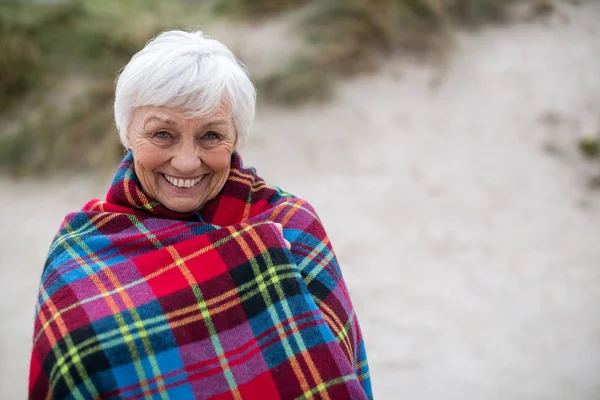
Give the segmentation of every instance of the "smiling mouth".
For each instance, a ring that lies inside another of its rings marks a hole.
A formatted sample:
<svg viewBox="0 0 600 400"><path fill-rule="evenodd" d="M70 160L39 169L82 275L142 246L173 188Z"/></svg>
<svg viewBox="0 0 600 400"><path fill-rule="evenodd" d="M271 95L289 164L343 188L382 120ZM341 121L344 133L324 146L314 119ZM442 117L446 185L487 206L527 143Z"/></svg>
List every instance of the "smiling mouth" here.
<svg viewBox="0 0 600 400"><path fill-rule="evenodd" d="M164 174L162 174L166 181L173 186L180 188L190 188L195 186L207 175L202 175L201 177L193 179L181 179L177 178Z"/></svg>

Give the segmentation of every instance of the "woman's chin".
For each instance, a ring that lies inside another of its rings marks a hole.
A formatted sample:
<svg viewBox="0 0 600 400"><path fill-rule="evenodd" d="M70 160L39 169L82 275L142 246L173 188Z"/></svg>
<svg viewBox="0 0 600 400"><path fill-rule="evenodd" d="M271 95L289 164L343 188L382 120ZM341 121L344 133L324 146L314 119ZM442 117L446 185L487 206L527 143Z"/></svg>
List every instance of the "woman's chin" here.
<svg viewBox="0 0 600 400"><path fill-rule="evenodd" d="M169 200L161 202L164 206L172 211L183 213L191 212L197 210L200 206L195 200L194 202L188 201L180 201L182 200L167 201Z"/></svg>
<svg viewBox="0 0 600 400"><path fill-rule="evenodd" d="M198 191L192 190L194 188L190 188L186 193L165 193L163 192L158 201L167 208L171 210L176 212L185 213L195 211L200 208L203 204L199 200L202 196Z"/></svg>

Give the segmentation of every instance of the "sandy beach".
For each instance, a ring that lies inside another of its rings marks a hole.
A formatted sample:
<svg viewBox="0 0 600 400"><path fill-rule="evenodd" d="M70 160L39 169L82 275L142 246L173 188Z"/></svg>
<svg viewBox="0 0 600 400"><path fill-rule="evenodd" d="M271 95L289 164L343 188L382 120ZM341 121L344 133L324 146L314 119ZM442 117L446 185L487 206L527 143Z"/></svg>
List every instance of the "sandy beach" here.
<svg viewBox="0 0 600 400"><path fill-rule="evenodd" d="M576 5L563 4L554 16L459 34L455 50L440 67L394 58L377 74L355 78L340 85L338 96L331 104L288 110L261 106L250 140L240 154L269 182L312 202L324 223L340 261L365 336L376 399L461 400L599 399L600 391L600 189L591 183L600 173L600 163L583 159L576 146L579 135L600 130L600 3L591 1ZM0 317L0 399L26 399L31 335L36 293L48 246L64 215L81 207L90 197L104 197L110 177L72 177L39 181L17 181L0 177Z"/></svg>

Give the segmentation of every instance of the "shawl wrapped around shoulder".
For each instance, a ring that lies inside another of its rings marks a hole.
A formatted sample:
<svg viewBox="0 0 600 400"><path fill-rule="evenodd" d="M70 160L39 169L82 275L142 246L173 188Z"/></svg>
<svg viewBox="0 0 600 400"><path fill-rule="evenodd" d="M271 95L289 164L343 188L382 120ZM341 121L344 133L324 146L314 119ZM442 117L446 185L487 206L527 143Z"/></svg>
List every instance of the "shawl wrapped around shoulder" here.
<svg viewBox="0 0 600 400"><path fill-rule="evenodd" d="M179 213L169 210L144 194L133 169L133 158L130 152L121 163L105 201L91 200L78 212L67 215L51 246L42 276L36 311L30 369L29 399L275 399L280 398L367 399L372 397L366 353L359 325L334 252L319 218L308 203L277 188L268 187L252 168L244 168L237 152L232 155L231 173L221 193L197 212ZM281 223L292 250L288 249L274 222Z"/></svg>

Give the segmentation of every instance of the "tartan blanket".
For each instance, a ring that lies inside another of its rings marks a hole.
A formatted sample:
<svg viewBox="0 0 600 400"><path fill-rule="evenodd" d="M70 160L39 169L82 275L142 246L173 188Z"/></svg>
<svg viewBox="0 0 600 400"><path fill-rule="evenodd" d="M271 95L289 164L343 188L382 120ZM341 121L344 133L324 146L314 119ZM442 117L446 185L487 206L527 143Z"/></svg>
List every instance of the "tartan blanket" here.
<svg viewBox="0 0 600 400"><path fill-rule="evenodd" d="M360 328L332 246L314 209L307 202L277 188L267 186L253 168L245 168L238 153L233 154L230 176L220 194L197 212L175 213L144 194L133 169L133 158L130 152L120 164L105 201L91 200L80 211L67 215L53 242L42 274L35 319L29 385L29 399L278 399L372 399L368 365ZM274 222L282 223L285 239L292 243L289 251Z"/></svg>

